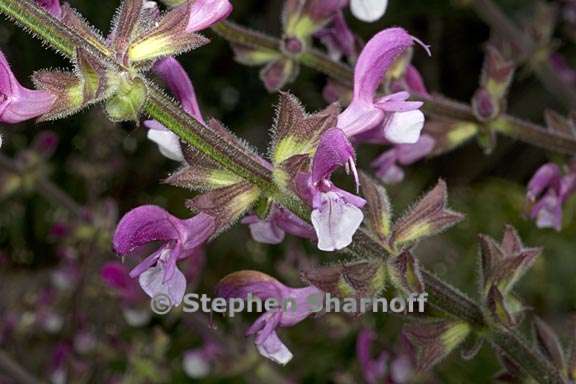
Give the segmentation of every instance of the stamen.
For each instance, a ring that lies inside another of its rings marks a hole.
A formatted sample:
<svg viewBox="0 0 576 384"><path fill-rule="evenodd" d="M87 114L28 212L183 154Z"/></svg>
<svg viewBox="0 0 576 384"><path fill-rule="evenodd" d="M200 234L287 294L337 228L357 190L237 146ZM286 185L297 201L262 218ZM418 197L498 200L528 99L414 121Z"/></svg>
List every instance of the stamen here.
<svg viewBox="0 0 576 384"><path fill-rule="evenodd" d="M348 164L349 166L352 171L353 174L356 187L356 194L360 193L359 192L360 184L358 173L354 162L354 159L350 158L346 164L348 168Z"/></svg>
<svg viewBox="0 0 576 384"><path fill-rule="evenodd" d="M421 40L413 36L411 36L414 41L421 46L422 46L429 56L433 56L432 55L430 48L430 45L428 45L424 44Z"/></svg>

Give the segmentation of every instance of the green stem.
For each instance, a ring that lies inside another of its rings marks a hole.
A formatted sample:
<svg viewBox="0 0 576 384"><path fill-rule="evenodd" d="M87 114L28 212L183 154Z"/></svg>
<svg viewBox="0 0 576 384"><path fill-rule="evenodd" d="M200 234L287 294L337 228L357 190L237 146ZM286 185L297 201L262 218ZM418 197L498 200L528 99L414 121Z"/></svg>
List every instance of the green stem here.
<svg viewBox="0 0 576 384"><path fill-rule="evenodd" d="M500 133L532 145L556 152L572 155L576 154L576 138L557 133L527 121L505 114L501 116L494 122L484 123L477 120L473 113L471 106L467 104L436 95L428 97L414 94L414 98L424 101L424 109L427 113L482 125L486 125ZM266 48L279 51L279 41L275 39L231 22L226 21L214 26L213 30L221 36L233 43L242 44L258 49ZM351 87L353 83L353 71L350 66L334 61L318 50L312 49L297 57L299 61L303 64L329 76L343 85Z"/></svg>
<svg viewBox="0 0 576 384"><path fill-rule="evenodd" d="M145 109L149 116L164 125L191 146L233 172L255 184L266 194L285 206L303 219L309 220L310 209L297 198L279 190L273 182L270 167L267 162L249 150L230 132L215 131L206 127L185 112L161 92L155 85L143 78L148 86L149 96ZM115 69L122 68L108 52L91 39L84 39L41 10L37 9L31 0L0 0L0 12L16 19L26 28L33 31L42 39L71 57L75 47L79 46L97 52L104 65ZM468 322L479 330L483 330L487 325L479 305L457 290L424 270L424 278L432 305L445 312ZM500 345L500 338L493 338L493 342L503 351L517 353L514 357L535 379L542 383L563 383L562 378L557 370L540 362L525 340L518 336L506 333L506 344ZM387 254L385 248L364 229L358 231L348 251L359 257L384 258ZM38 27L30 25L42 19L49 25ZM21 13L17 19L15 12ZM268 43L273 40L264 38Z"/></svg>

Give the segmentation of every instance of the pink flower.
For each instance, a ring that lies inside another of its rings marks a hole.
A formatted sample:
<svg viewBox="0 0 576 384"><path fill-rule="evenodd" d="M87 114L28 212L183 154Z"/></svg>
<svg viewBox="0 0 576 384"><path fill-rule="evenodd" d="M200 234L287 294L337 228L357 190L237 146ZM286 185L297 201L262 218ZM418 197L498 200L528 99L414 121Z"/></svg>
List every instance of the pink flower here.
<svg viewBox="0 0 576 384"><path fill-rule="evenodd" d="M289 288L272 277L258 271L239 271L229 275L220 281L216 289L217 295L224 298L247 298L249 294L262 300L273 299L277 300L278 308L265 313L258 318L247 331L246 335L255 337L255 343L261 355L277 363L285 365L292 359L293 355L283 342L278 337L276 329L280 327L291 327L302 321L314 312L314 307L320 304L323 296L323 292L312 286L301 288ZM290 303L289 307L285 304Z"/></svg>
<svg viewBox="0 0 576 384"><path fill-rule="evenodd" d="M322 136L312 162L312 172L307 175L300 174L296 180L300 195L306 200L310 202L313 208L311 218L318 240L318 249L326 251L340 250L348 246L352 241L352 237L362 222L364 217L361 208L367 203L364 199L336 187L330 180L331 175L338 167L345 167L347 171L352 171L357 185L358 181L355 164L355 151L343 131L337 128L333 128L326 131Z"/></svg>
<svg viewBox="0 0 576 384"><path fill-rule="evenodd" d="M363 328L358 335L356 343L356 355L361 367L361 373L366 383L371 384L384 383L397 384L410 383L415 371L414 363L409 354L400 347L400 351L391 352L384 350L374 357L373 352L373 346L378 337L372 329Z"/></svg>
<svg viewBox="0 0 576 384"><path fill-rule="evenodd" d="M191 255L195 249L205 243L216 230L215 220L212 216L202 213L186 220L176 218L160 207L149 205L145 205L134 209L126 214L121 220L116 229L113 240L114 249L119 254L123 256L130 254L138 248L153 242L160 242L161 246L157 250L147 257L129 273L132 278L138 277L140 285L145 292L151 297L161 294L167 295L171 300L171 304L179 305L183 298L186 287L186 279L184 275L177 267L177 262Z"/></svg>
<svg viewBox="0 0 576 384"><path fill-rule="evenodd" d="M178 61L171 57L156 61L152 71L161 78L172 93L180 102L185 112L192 116L204 125L205 123L200 110L192 82L184 69ZM178 136L158 122L154 120L148 120L143 123L149 129L147 135L148 138L157 144L161 153L166 157L173 160L183 162L184 158Z"/></svg>
<svg viewBox="0 0 576 384"><path fill-rule="evenodd" d="M3 53L0 50L0 122L12 124L21 122L41 116L50 110L56 100L56 96L47 91L31 90L22 86L15 77Z"/></svg>
<svg viewBox="0 0 576 384"><path fill-rule="evenodd" d="M394 143L416 143L424 124L424 115L419 109L423 103L406 101L410 95L406 92L399 92L376 99L376 93L386 72L399 56L414 44L414 38L401 28L389 28L375 35L366 45L362 51L355 66L354 77L354 86L352 102L340 115L338 119L338 127L344 131L348 136L352 136L375 129L380 130L387 140Z"/></svg>

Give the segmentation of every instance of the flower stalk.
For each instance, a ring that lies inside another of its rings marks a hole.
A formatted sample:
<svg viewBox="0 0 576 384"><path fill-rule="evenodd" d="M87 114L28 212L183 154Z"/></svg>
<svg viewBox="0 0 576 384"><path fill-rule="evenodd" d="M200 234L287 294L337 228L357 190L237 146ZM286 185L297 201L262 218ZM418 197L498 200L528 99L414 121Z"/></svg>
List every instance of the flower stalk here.
<svg viewBox="0 0 576 384"><path fill-rule="evenodd" d="M554 70L548 59L548 55L544 55L542 60L536 52L540 49L528 34L522 32L504 13L492 0L473 0L472 6L478 15L492 28L501 36L517 45L521 51L521 57L522 61L537 58L531 62L534 71L536 75L547 89L570 109L576 107L576 93L572 87L561 79Z"/></svg>
<svg viewBox="0 0 576 384"><path fill-rule="evenodd" d="M214 132L203 125L171 101L153 84L140 75L136 75L146 84L148 91L144 109L149 116L179 136L182 140L222 166L255 185L266 195L304 219L309 219L310 210L301 200L279 189L273 181L271 169L267 162L247 148L230 132ZM530 348L527 341L514 331L495 328L486 319L480 306L465 295L427 271L422 271L423 279L432 305L444 312L465 321L476 330L487 336L494 345L506 353L539 383L564 383L561 374L538 352ZM87 49L97 60L110 69L126 70L114 57L108 48L94 35L77 34L57 19L35 6L32 0L0 0L0 12L13 19L64 55L72 59L76 47ZM385 259L388 253L384 245L366 230L362 229L357 232L348 251L364 258ZM313 65L342 80L351 78L352 73L349 68L335 64L319 53L303 55L302 63ZM277 40L258 34L247 34L245 29L233 31L244 44L260 44L270 49L278 49L279 44ZM474 120L469 107L457 104L455 110L460 116L465 115ZM576 154L576 141L563 150ZM523 132L520 125L516 124L513 131ZM226 23L222 24L227 29L231 25Z"/></svg>
<svg viewBox="0 0 576 384"><path fill-rule="evenodd" d="M413 94L412 98L424 102L423 110L432 115L436 115L474 124L478 126L484 125L499 133L535 146L555 152L566 154L576 154L576 138L552 132L543 127L507 114L503 114L496 119L486 123L478 121L474 114L470 105L438 95L426 96L419 94ZM222 37L233 43L241 44L255 48L263 48L280 52L280 41L272 37L225 20L211 28ZM349 66L332 60L325 54L315 49L310 49L298 56L298 60L303 64L329 76L342 85L348 87L352 87L353 71ZM458 144L462 144L471 137L467 137L467 139Z"/></svg>

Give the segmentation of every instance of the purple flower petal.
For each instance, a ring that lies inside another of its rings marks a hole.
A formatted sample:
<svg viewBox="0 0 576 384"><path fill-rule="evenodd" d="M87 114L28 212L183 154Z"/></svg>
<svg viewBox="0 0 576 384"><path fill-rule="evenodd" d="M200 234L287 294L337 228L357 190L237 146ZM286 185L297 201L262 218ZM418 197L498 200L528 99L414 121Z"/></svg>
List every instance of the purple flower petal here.
<svg viewBox="0 0 576 384"><path fill-rule="evenodd" d="M120 297L124 300L130 302L136 301L140 296L139 289L132 278L129 275L128 268L119 262L107 262L100 271L102 278L107 285L117 291Z"/></svg>
<svg viewBox="0 0 576 384"><path fill-rule="evenodd" d="M343 166L352 165L355 159L355 153L353 148L345 133L341 129L334 128L326 131L322 136L314 157L312 167L312 182L316 183L322 180L329 178L332 172L339 167Z"/></svg>
<svg viewBox="0 0 576 384"><path fill-rule="evenodd" d="M23 87L15 77L3 53L0 50L0 122L12 124L38 117L48 112L53 107L57 97L48 91L32 90Z"/></svg>
<svg viewBox="0 0 576 384"><path fill-rule="evenodd" d="M54 17L58 19L62 18L62 11L61 7L60 0L35 0L37 4L43 8Z"/></svg>
<svg viewBox="0 0 576 384"><path fill-rule="evenodd" d="M411 64L407 66L406 72L404 76L404 80L409 91L415 93L426 96L430 96L423 79L419 71Z"/></svg>
<svg viewBox="0 0 576 384"><path fill-rule="evenodd" d="M332 19L330 25L319 31L314 35L327 47L329 55L334 61L340 61L343 55L349 58L349 60L356 60L356 38L347 25L342 11L338 11Z"/></svg>
<svg viewBox="0 0 576 384"><path fill-rule="evenodd" d="M182 245L185 250L190 250L198 247L204 243L213 235L216 230L216 220L212 216L202 212L189 219L181 221L186 229L185 235L183 239L181 238Z"/></svg>
<svg viewBox="0 0 576 384"><path fill-rule="evenodd" d="M548 163L540 167L529 182L527 188L528 190L527 195L529 200L534 201L541 195L544 190L552 186L558 185L560 178L561 173L560 169L557 164L552 163Z"/></svg>
<svg viewBox="0 0 576 384"><path fill-rule="evenodd" d="M114 249L118 254L125 255L131 252L137 247L153 241L161 241L178 240L182 238L186 229L180 220L171 215L165 210L157 206L149 205L145 205L134 209L129 212L122 218L117 227L114 235L113 242Z"/></svg>
<svg viewBox="0 0 576 384"><path fill-rule="evenodd" d="M407 94L402 92L398 94L388 96L375 103L376 92L386 72L395 61L404 51L412 46L414 40L403 28L389 28L375 35L366 45L362 51L355 66L353 99L349 106L339 115L338 125L349 137L376 127L382 123L386 115L385 110L391 110L403 112L419 107L417 103L405 101ZM392 127L392 137L398 137L398 130L397 123L404 122L405 118L401 116L401 121L397 121ZM409 132L413 132L417 129L410 129Z"/></svg>
<svg viewBox="0 0 576 384"><path fill-rule="evenodd" d="M228 17L231 12L232 12L233 8L230 2L226 0L195 0L191 6L190 16L186 30L188 32L194 32L203 30L220 21ZM181 6L189 6L185 4Z"/></svg>
<svg viewBox="0 0 576 384"><path fill-rule="evenodd" d="M386 72L398 57L407 49L413 45L413 38L402 28L395 27L386 29L380 32L370 39L362 51L355 66L354 77L354 101L368 104L372 104L374 99L375 94Z"/></svg>
<svg viewBox="0 0 576 384"><path fill-rule="evenodd" d="M169 57L160 60L155 63L153 69L154 73L162 79L175 97L179 100L182 105L184 110L203 124L206 124L200 111L200 110L193 85L188 75L180 63L174 57Z"/></svg>
<svg viewBox="0 0 576 384"><path fill-rule="evenodd" d="M372 346L376 340L376 335L372 330L364 328L358 335L356 343L356 355L361 367L361 372L364 379L368 384L375 384L381 382L386 378L387 372L387 364L390 359L389 353L383 351L376 359L372 355Z"/></svg>
<svg viewBox="0 0 576 384"><path fill-rule="evenodd" d="M313 227L308 223L298 217L291 212L284 208L279 207L275 215L275 219L277 226L286 232L294 236L310 239L315 239L315 233Z"/></svg>

